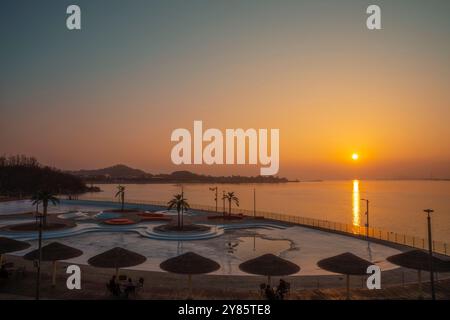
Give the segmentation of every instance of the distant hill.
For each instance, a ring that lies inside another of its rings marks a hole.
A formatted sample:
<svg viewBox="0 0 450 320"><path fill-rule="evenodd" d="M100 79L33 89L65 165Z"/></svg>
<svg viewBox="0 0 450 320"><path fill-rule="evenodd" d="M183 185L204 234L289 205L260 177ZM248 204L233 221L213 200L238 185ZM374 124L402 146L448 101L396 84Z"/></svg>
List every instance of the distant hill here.
<svg viewBox="0 0 450 320"><path fill-rule="evenodd" d="M193 173L189 171L175 171L169 174L151 174L141 170L128 167L128 166L121 164L101 169L89 170L70 171L70 173L81 178L88 183L277 183L288 182L287 178L283 178L271 176L257 176L253 177L239 176L212 176Z"/></svg>
<svg viewBox="0 0 450 320"><path fill-rule="evenodd" d="M150 178L152 175L143 171L139 169L135 169L122 164L118 164L110 167L100 169L86 170L70 171L71 174L81 177L88 178L93 177L97 177L101 178L102 177L116 179L124 178L128 179L133 178Z"/></svg>

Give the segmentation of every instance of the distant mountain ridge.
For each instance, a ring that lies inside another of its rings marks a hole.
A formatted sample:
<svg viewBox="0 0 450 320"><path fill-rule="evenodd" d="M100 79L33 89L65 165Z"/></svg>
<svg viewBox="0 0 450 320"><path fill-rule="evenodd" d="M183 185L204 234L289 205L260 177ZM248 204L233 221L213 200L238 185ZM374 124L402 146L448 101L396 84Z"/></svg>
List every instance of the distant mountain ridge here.
<svg viewBox="0 0 450 320"><path fill-rule="evenodd" d="M108 167L99 169L86 170L70 171L71 174L82 177L86 177L103 176L113 178L134 178L147 177L151 177L152 175L142 170L133 168L127 166L122 164L112 166Z"/></svg>
<svg viewBox="0 0 450 320"><path fill-rule="evenodd" d="M257 176L253 177L241 176L212 176L193 173L189 171L175 171L169 174L151 174L139 169L132 168L122 164L100 169L87 170L69 171L68 173L72 174L81 178L85 181L91 183L180 183L184 182L195 183L207 183L272 183L289 182L288 179L272 176Z"/></svg>

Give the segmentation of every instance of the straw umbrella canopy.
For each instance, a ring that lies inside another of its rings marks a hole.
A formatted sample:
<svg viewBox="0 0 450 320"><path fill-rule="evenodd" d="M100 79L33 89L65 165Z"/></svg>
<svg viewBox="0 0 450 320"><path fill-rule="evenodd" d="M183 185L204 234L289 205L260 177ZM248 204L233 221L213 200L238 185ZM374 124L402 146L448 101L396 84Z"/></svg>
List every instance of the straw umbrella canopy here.
<svg viewBox="0 0 450 320"><path fill-rule="evenodd" d="M164 261L160 264L160 268L165 271L178 274L183 274L188 275L189 296L191 294L192 286L191 275L210 273L220 269L220 265L216 262L208 258L204 257L192 252L188 252L183 254L176 257L170 258Z"/></svg>
<svg viewBox="0 0 450 320"><path fill-rule="evenodd" d="M28 248L30 245L29 243L12 239L4 237L0 237L0 265L2 264L3 254L13 252L20 251Z"/></svg>
<svg viewBox="0 0 450 320"><path fill-rule="evenodd" d="M341 254L318 261L317 264L319 267L327 271L346 275L346 281L347 299L350 299L350 275L367 275L367 268L374 264L353 254L348 252L345 253Z"/></svg>
<svg viewBox="0 0 450 320"><path fill-rule="evenodd" d="M53 265L52 278L52 286L55 286L56 282L56 273L57 261L64 260L68 260L82 255L84 251L56 242L51 243L42 247L42 252L41 261L51 261ZM35 260L39 259L39 250L37 249L25 254L24 258L28 260Z"/></svg>
<svg viewBox="0 0 450 320"><path fill-rule="evenodd" d="M418 271L418 280L419 286L420 296L422 296L422 286L421 271L430 271L429 257L429 253L421 250L413 250L394 255L387 258L388 261L392 263L405 268L414 269ZM433 268L434 272L450 272L450 262L433 256L432 258Z"/></svg>
<svg viewBox="0 0 450 320"><path fill-rule="evenodd" d="M239 269L247 273L266 276L268 277L268 283L270 283L271 276L285 276L297 273L301 268L297 265L287 260L281 258L272 254L266 254L239 264Z"/></svg>
<svg viewBox="0 0 450 320"><path fill-rule="evenodd" d="M89 265L96 267L105 268L114 268L117 277L119 268L125 268L135 266L141 264L147 260L146 257L135 252L118 247L109 250L90 258L88 261Z"/></svg>

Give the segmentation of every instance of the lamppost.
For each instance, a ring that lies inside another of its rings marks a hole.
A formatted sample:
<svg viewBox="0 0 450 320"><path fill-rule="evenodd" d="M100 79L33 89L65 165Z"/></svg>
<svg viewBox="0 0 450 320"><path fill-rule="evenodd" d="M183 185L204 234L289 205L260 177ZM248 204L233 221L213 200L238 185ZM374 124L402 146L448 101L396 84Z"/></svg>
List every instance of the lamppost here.
<svg viewBox="0 0 450 320"><path fill-rule="evenodd" d="M256 188L254 188L253 191L253 208L254 206L253 210L254 218L256 218Z"/></svg>
<svg viewBox="0 0 450 320"><path fill-rule="evenodd" d="M372 256L370 246L369 229L369 200L367 199L361 199L361 201L365 201L366 203L366 211L365 213L366 217L366 221L365 228L366 226L366 231L367 247L370 259L371 260L372 260Z"/></svg>
<svg viewBox="0 0 450 320"><path fill-rule="evenodd" d="M365 201L366 203L366 214L365 212L366 218L366 232L367 242L369 239L369 200L367 199L361 199L361 201Z"/></svg>
<svg viewBox="0 0 450 320"><path fill-rule="evenodd" d="M427 217L428 235L429 258L429 266L431 290L432 299L435 300L435 292L434 281L433 260L433 252L432 243L431 222L431 218L430 214L434 212L434 210L432 209L424 209L423 211L427 213Z"/></svg>
<svg viewBox="0 0 450 320"><path fill-rule="evenodd" d="M215 191L215 210L217 214L218 210L218 188L217 186L213 188L210 187L209 190L211 191Z"/></svg>
<svg viewBox="0 0 450 320"><path fill-rule="evenodd" d="M367 199L361 199L361 201L365 201L366 203L366 213L365 211L366 219L366 225L365 223L366 229L366 233L367 241L369 241L369 200Z"/></svg>
<svg viewBox="0 0 450 320"><path fill-rule="evenodd" d="M223 215L227 214L226 213L225 202L226 197L225 199L225 190L223 190L223 198L222 196L223 202Z"/></svg>
<svg viewBox="0 0 450 320"><path fill-rule="evenodd" d="M39 252L37 264L37 270L36 289L36 300L40 300L40 283L41 271L42 251L42 229L43 227L42 222L44 215L42 214L37 213L37 217L39 220L39 226L38 231L39 229L38 244L38 252Z"/></svg>

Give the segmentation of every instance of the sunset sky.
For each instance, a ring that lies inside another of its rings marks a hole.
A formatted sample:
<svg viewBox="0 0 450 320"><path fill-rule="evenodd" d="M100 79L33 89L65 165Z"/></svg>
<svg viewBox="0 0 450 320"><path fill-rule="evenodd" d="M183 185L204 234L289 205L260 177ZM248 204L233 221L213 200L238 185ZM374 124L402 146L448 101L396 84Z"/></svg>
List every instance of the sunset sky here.
<svg viewBox="0 0 450 320"><path fill-rule="evenodd" d="M121 163L156 173L183 169L210 174L259 174L259 166L177 167L170 162L171 132L178 127L192 130L193 120L202 120L205 128L280 128L280 175L298 179L450 177L450 1L352 1L248 0L74 1L33 1L3 0L0 5L0 154L24 154L36 156L40 162L63 169L98 168ZM68 31L65 26L66 6L77 3L82 9L82 31ZM366 28L366 9L369 4L379 4L382 10L382 30L370 31ZM360 159L352 161L352 153L358 153Z"/></svg>

